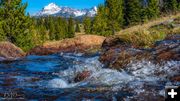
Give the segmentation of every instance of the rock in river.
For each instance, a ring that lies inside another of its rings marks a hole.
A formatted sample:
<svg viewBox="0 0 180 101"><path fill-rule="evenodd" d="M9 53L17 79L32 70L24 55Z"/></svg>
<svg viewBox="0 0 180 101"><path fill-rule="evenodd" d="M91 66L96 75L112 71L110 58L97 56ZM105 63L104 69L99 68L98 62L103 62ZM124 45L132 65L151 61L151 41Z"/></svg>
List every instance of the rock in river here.
<svg viewBox="0 0 180 101"><path fill-rule="evenodd" d="M170 35L168 37L161 41L156 42L153 48L148 49L144 49L136 48L129 44L129 45L124 43L123 41L116 38L108 39L105 40L102 47L104 51L103 52L101 55L99 60L108 67L111 68L119 70L126 67L129 63L143 60L143 59L157 63L159 63L172 60L177 61L179 61L180 59L180 41L179 39L180 35L178 34Z"/></svg>
<svg viewBox="0 0 180 101"><path fill-rule="evenodd" d="M74 80L75 82L79 82L82 81L87 78L91 75L91 72L89 71L84 71L76 75L76 76Z"/></svg>

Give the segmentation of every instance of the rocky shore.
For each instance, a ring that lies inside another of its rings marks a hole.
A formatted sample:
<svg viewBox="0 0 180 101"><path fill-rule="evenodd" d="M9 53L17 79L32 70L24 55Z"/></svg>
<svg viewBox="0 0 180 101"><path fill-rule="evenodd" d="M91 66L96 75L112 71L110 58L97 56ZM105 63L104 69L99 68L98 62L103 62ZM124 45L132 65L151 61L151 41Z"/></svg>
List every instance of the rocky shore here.
<svg viewBox="0 0 180 101"><path fill-rule="evenodd" d="M106 38L102 45L102 52L99 59L101 63L103 63L107 68L119 70L120 71L127 68L130 63L137 63L144 60L151 62L154 64L160 65L167 62L168 61L180 61L180 35L178 34L171 34L173 35L168 35L164 40L156 42L153 47L149 48L137 48L130 44L128 44L117 38L109 37L111 38ZM88 77L90 76L90 72L92 71L83 71L76 76L75 81L82 81ZM178 75L176 76L171 78L172 81L178 81L180 80L180 76Z"/></svg>
<svg viewBox="0 0 180 101"><path fill-rule="evenodd" d="M23 50L13 44L9 42L0 42L0 61L3 60L13 60L17 58L21 58L21 57L25 56L25 52L23 52Z"/></svg>
<svg viewBox="0 0 180 101"><path fill-rule="evenodd" d="M173 35L168 35L165 39L161 41L157 41L153 47L147 48L136 48L130 44L127 44L122 41L122 40L114 38L107 38L104 42L102 46L103 52L99 59L104 65L105 63L107 67L120 70L130 63L133 62L139 61L144 59L155 63L161 63L172 60L176 61L180 61L180 35L178 34L171 34Z"/></svg>

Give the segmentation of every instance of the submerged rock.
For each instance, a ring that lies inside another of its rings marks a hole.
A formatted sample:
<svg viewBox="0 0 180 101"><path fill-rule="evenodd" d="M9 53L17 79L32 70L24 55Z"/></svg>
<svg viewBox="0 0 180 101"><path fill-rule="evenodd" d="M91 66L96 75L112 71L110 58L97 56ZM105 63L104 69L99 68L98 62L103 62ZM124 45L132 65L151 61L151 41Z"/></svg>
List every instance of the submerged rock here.
<svg viewBox="0 0 180 101"><path fill-rule="evenodd" d="M13 44L9 42L0 42L0 60L13 60L17 58L18 58L22 57L26 54L22 51L23 50Z"/></svg>
<svg viewBox="0 0 180 101"><path fill-rule="evenodd" d="M78 36L74 38L61 40L62 41L48 42L46 43L41 46L36 47L29 52L28 54L35 55L47 55L60 52L84 52L91 51L93 49L100 48L102 44L105 39L105 37L94 35L80 35L82 36Z"/></svg>
<svg viewBox="0 0 180 101"><path fill-rule="evenodd" d="M101 55L99 60L108 67L111 68L119 70L123 68L127 67L128 64L132 62L136 62L140 61L144 59L145 60L151 61L155 63L159 63L172 60L177 61L179 61L180 59L180 43L179 39L180 35L178 34L170 35L164 40L156 42L153 48L147 49L142 49L136 48L129 44L129 45L124 43L122 40L114 38L108 39L107 38L103 44L103 47L102 47L104 51L103 52Z"/></svg>
<svg viewBox="0 0 180 101"><path fill-rule="evenodd" d="M79 82L84 80L90 76L91 74L91 72L89 71L84 71L78 74L77 75L74 80L75 82Z"/></svg>

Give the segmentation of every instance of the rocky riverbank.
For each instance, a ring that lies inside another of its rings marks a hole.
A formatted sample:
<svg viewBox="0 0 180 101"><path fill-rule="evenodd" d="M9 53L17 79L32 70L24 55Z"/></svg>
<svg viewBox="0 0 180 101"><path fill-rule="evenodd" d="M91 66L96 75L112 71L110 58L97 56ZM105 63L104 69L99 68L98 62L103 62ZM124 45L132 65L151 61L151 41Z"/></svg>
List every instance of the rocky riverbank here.
<svg viewBox="0 0 180 101"><path fill-rule="evenodd" d="M178 34L171 34L173 35L168 35L164 40L156 42L153 47L147 48L137 48L130 44L128 44L117 38L107 38L102 45L103 51L102 55L101 55L99 60L104 64L106 64L107 67L120 70L123 68L127 67L128 64L132 62L138 62L136 61L146 60L150 61L154 63L162 63L168 61L174 60L175 61L180 61L180 35Z"/></svg>
<svg viewBox="0 0 180 101"><path fill-rule="evenodd" d="M120 71L125 69L129 67L129 64L135 64L144 61L148 61L154 64L161 65L166 64L166 62L171 61L180 61L180 35L178 34L171 34L173 35L168 35L164 40L158 41L153 45L155 46L148 48L138 48L130 44L128 44L121 40L117 38L110 37L105 40L102 45L102 52L99 59L101 63L103 63L105 66L106 67L110 69L115 69ZM89 77L91 73L90 72L92 71L83 71L79 73L78 73L75 79L75 83L77 81L82 81L86 78ZM179 81L179 76L177 74L177 76L169 78L173 81Z"/></svg>
<svg viewBox="0 0 180 101"><path fill-rule="evenodd" d="M1 51L0 56L6 58L10 57L14 57L14 59L18 57L24 57L16 61L6 62L0 62L0 72L1 80L0 85L3 87L0 90L0 95L1 95L9 91L9 89L18 94L22 94L25 98L34 100L37 99L42 99L42 95L46 99L56 99L56 100L64 98L68 99L75 98L80 99L88 98L95 99L99 98L104 100L111 99L119 100L123 99L132 101L137 100L159 101L164 100L164 87L166 86L179 85L179 79L180 81L179 72L180 71L179 64L180 63L179 58L180 43L179 41L180 35L176 34L172 34L167 36L164 40L158 41L151 47L147 48L142 48L136 47L131 44L129 44L118 38L108 38L104 41L98 41L99 49L102 43L102 51L97 54L89 55L82 54L81 51L74 51L75 46L74 45L70 48L68 48L70 52L72 48L74 53L65 53L61 54L58 50L51 53L53 55L38 56L38 54L32 55L24 56L24 52L10 43L4 42L7 44L0 44ZM90 39L84 39L83 43L88 46L91 44L93 46L99 39L94 40ZM61 47L64 41L60 41L61 45L53 43L46 43L46 47ZM93 43L88 44L86 40ZM41 51L45 50L39 50L39 54Z"/></svg>

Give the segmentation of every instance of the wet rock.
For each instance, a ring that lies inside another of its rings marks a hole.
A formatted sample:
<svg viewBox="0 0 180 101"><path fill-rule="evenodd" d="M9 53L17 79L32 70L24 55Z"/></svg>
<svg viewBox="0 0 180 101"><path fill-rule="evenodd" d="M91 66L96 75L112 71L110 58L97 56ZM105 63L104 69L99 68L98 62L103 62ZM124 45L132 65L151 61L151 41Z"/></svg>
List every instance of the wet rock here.
<svg viewBox="0 0 180 101"><path fill-rule="evenodd" d="M167 40L175 40L180 41L180 34L172 34L174 35L169 35L164 39Z"/></svg>
<svg viewBox="0 0 180 101"><path fill-rule="evenodd" d="M29 52L28 54L33 55L47 55L56 53L61 52L81 52L86 53L84 52L91 51L93 49L100 48L102 44L105 39L105 37L93 35L80 35L82 36L78 36L74 38L61 40L62 41L49 42L45 43L41 46L36 47Z"/></svg>
<svg viewBox="0 0 180 101"><path fill-rule="evenodd" d="M9 42L0 42L0 61L3 60L13 60L17 58L18 58L22 57L26 54L22 51L23 50L13 44Z"/></svg>
<svg viewBox="0 0 180 101"><path fill-rule="evenodd" d="M89 71L84 71L82 72L77 74L74 80L75 82L79 82L84 80L90 76L91 74L91 72Z"/></svg>
<svg viewBox="0 0 180 101"><path fill-rule="evenodd" d="M106 38L102 45L103 51L102 55L100 56L99 60L108 67L117 69L124 68L130 61L131 56L135 55L138 50L135 49L135 51L130 51L133 50L133 46L130 44L125 43L122 39L114 37L108 37L110 38Z"/></svg>
<svg viewBox="0 0 180 101"><path fill-rule="evenodd" d="M147 49L143 49L137 48L129 44L129 45L123 42L122 40L114 38L106 39L104 43L103 42L103 47L102 47L104 50L99 59L99 60L109 68L115 69L119 70L124 68L127 67L128 64L132 62L136 62L140 61L144 59L150 61L154 63L159 63L172 60L179 61L180 59L180 43L179 39L180 35L174 34L173 36L173 33L170 37L170 35L164 40L156 42L153 48Z"/></svg>
<svg viewBox="0 0 180 101"><path fill-rule="evenodd" d="M173 81L180 82L180 75L178 76L172 77L171 80Z"/></svg>
<svg viewBox="0 0 180 101"><path fill-rule="evenodd" d="M119 70L124 68L128 66L127 65L133 61L139 61L143 59L149 59L149 60L153 58L154 57L149 56L151 55L148 51L144 50L129 48L121 51L110 50L106 52L101 56L99 60L103 63L107 65L106 66L110 68Z"/></svg>
<svg viewBox="0 0 180 101"><path fill-rule="evenodd" d="M179 41L180 35L175 35L177 34L169 36L165 39L166 40L156 42L155 47L154 49L156 50L152 53L156 56L156 60L161 61L165 61L174 60L179 61L180 59L180 53L179 55L180 51L180 39Z"/></svg>
<svg viewBox="0 0 180 101"><path fill-rule="evenodd" d="M117 37L118 38L114 37L109 37L107 38L106 38L102 45L102 48L106 50L107 50L118 47L121 48L119 47L123 48L121 47L127 47L131 45L128 45L121 39Z"/></svg>

